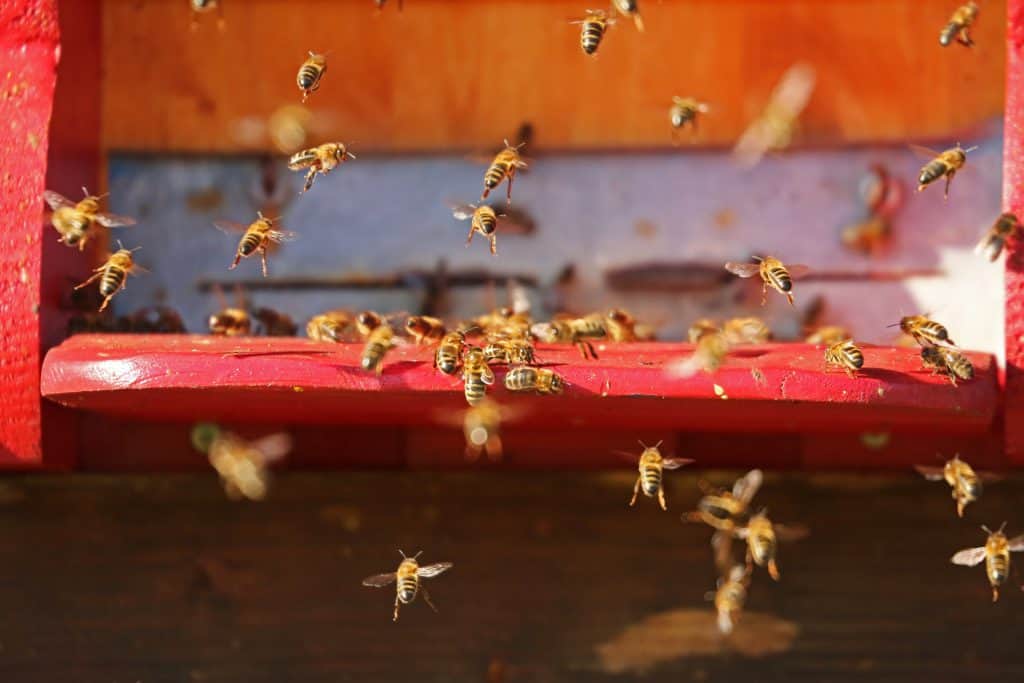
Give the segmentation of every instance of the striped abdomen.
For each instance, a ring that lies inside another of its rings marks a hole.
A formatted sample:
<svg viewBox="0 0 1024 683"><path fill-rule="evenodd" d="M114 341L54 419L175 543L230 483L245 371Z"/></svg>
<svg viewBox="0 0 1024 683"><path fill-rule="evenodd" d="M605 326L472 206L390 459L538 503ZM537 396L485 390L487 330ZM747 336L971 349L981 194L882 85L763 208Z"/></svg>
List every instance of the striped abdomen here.
<svg viewBox="0 0 1024 683"><path fill-rule="evenodd" d="M418 577L415 573L410 575L399 577L397 587L397 594L398 598L402 603L407 604L411 603L415 598L418 591Z"/></svg>
<svg viewBox="0 0 1024 683"><path fill-rule="evenodd" d="M127 271L119 265L109 265L104 271L101 277L99 285L99 292L104 296L110 296L117 292L123 284L127 275Z"/></svg>
<svg viewBox="0 0 1024 683"><path fill-rule="evenodd" d="M459 346L454 344L442 343L438 348L435 354L435 366L442 372L446 374L454 374L458 367L460 350Z"/></svg>
<svg viewBox="0 0 1024 683"><path fill-rule="evenodd" d="M468 404L472 406L478 405L484 400L486 393L486 385L483 380L481 374L475 372L466 374L464 382L464 394Z"/></svg>
<svg viewBox="0 0 1024 683"><path fill-rule="evenodd" d="M315 148L300 151L291 156L288 163L290 170L299 170L310 166L318 162L318 157Z"/></svg>
<svg viewBox="0 0 1024 683"><path fill-rule="evenodd" d="M919 185L924 186L944 176L950 171L954 169L945 162L939 159L935 159L924 166L921 170L919 178Z"/></svg>
<svg viewBox="0 0 1024 683"><path fill-rule="evenodd" d="M536 369L531 367L518 367L511 370L506 374L504 382L507 389L511 391L531 391L537 388L538 380L538 373Z"/></svg>
<svg viewBox="0 0 1024 683"><path fill-rule="evenodd" d="M487 190L493 190L511 172L512 166L511 161L499 157L493 161L491 165L487 170L484 177L484 185Z"/></svg>
<svg viewBox="0 0 1024 683"><path fill-rule="evenodd" d="M967 357L957 352L951 350L945 349L943 353L947 369L961 380L968 380L973 379L974 373L973 365Z"/></svg>
<svg viewBox="0 0 1024 683"><path fill-rule="evenodd" d="M376 341L371 341L366 344L361 359L361 365L364 370L371 371L376 370L383 358L387 350L386 344Z"/></svg>
<svg viewBox="0 0 1024 683"><path fill-rule="evenodd" d="M238 249L238 253L244 256L249 256L258 250L262 245L264 241L264 234L251 230L242 237L239 243Z"/></svg>
<svg viewBox="0 0 1024 683"><path fill-rule="evenodd" d="M772 287L782 292L790 292L792 288L792 281L789 273L784 266L773 266L765 269L765 275Z"/></svg>
<svg viewBox="0 0 1024 683"><path fill-rule="evenodd" d="M644 466L642 474L642 489L646 496L655 496L661 488L662 482L662 467L654 464L649 464Z"/></svg>
<svg viewBox="0 0 1024 683"><path fill-rule="evenodd" d="M973 473L967 474L961 474L957 480L960 493L967 503L977 500L981 496L983 489L982 483L979 477Z"/></svg>
<svg viewBox="0 0 1024 683"><path fill-rule="evenodd" d="M586 54L591 55L595 53L599 46L606 29L606 21L602 19L586 19L583 24L581 34L581 48Z"/></svg>
<svg viewBox="0 0 1024 683"><path fill-rule="evenodd" d="M297 75L297 84L299 88L305 91L313 90L322 76L326 68L318 65L306 62L300 69Z"/></svg>
<svg viewBox="0 0 1024 683"><path fill-rule="evenodd" d="M775 556L776 544L776 540L774 534L762 533L754 533L750 540L750 550L754 560L760 567L768 562Z"/></svg>
<svg viewBox="0 0 1024 683"><path fill-rule="evenodd" d="M494 234L496 230L497 216L493 211L478 211L474 217L476 228L483 234L488 236ZM494 184L489 186L493 188L501 179L500 177ZM488 182L485 176L485 184Z"/></svg>
<svg viewBox="0 0 1024 683"><path fill-rule="evenodd" d="M674 128L680 128L689 122L694 121L697 113L696 107L689 105L678 105L672 108L670 120L671 124Z"/></svg>
<svg viewBox="0 0 1024 683"><path fill-rule="evenodd" d="M603 338L607 336L607 332L604 321L597 317L589 317L576 320L571 323L573 336L575 339L594 338Z"/></svg>
<svg viewBox="0 0 1024 683"><path fill-rule="evenodd" d="M987 573L990 583L994 586L999 585L1006 581L1008 576L1010 561L1009 553L1002 553L990 554L986 556L986 565Z"/></svg>

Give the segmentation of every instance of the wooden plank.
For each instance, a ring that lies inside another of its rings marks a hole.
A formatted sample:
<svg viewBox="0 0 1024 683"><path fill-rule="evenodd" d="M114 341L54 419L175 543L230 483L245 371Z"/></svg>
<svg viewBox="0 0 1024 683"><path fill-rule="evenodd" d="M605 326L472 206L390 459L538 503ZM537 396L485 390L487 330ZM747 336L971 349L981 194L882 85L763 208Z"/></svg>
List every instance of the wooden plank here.
<svg viewBox="0 0 1024 683"><path fill-rule="evenodd" d="M747 617L729 644L715 639L705 592L715 585L706 529L677 519L698 497L695 473L674 473L667 479L669 512L663 514L647 498L628 509L632 472L599 474L282 474L262 505L226 502L213 475L178 477L24 477L0 481L0 597L7 617L0 623L0 675L11 681L341 681L636 681L635 667L647 662L649 680L851 681L1010 681L1024 677L1024 653L1019 646L1023 599L1013 579L993 606L982 569L951 566L951 553L984 540L978 523L997 524L1019 503L1020 478L994 484L960 521L944 487L918 478L770 477L756 499L782 521L807 523L811 535L780 548L781 582L773 584L760 570L754 578ZM418 600L391 623L391 593L360 586L363 577L394 567L398 548L456 566L429 584L437 615ZM645 640L647 654L624 636L651 624L662 628ZM732 473L700 473L716 483L730 482ZM1022 521L1010 519L1009 532L1019 532ZM749 654L755 644L767 651L761 657Z"/></svg>
<svg viewBox="0 0 1024 683"><path fill-rule="evenodd" d="M1006 448L1008 457L1018 463L1024 463L1024 246L1018 238L1009 242L1007 249L1005 283L1005 342L1006 346L1005 409ZM1011 0L1008 17L1007 108L1005 130L1003 188L1003 209L1024 216L1024 1Z"/></svg>
<svg viewBox="0 0 1024 683"><path fill-rule="evenodd" d="M536 149L651 148L670 144L666 110L673 95L693 94L713 104L694 142L701 145L730 145L762 107L780 75L793 63L806 60L817 69L818 87L802 121L803 140L809 143L892 142L959 135L1001 114L1003 99L1003 0L985 2L975 32L976 48L939 47L937 36L956 3L924 3L914 0L673 1L644 3L647 31L640 34L626 21L612 27L596 59L586 58L578 46L578 28L566 22L581 13L581 4L569 1L507 0L476 1L410 0L401 14L392 7L378 14L369 2L305 2L266 0L225 3L227 26L222 34L211 20L190 33L188 3L105 1L104 10L103 132L107 149L147 151L232 152L268 148L266 141L239 139L230 131L246 117L266 118L280 106L301 101L294 76L307 50L333 50L323 86L310 100L310 109L322 115L317 139L343 139L362 151L491 149L528 121L535 127Z"/></svg>

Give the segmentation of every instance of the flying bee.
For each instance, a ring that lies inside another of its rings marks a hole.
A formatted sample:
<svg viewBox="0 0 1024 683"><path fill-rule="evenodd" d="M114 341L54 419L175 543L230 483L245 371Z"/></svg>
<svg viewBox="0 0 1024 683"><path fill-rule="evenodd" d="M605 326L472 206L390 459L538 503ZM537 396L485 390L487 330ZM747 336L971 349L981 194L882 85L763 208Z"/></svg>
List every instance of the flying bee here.
<svg viewBox="0 0 1024 683"><path fill-rule="evenodd" d="M367 336L365 344L361 357L361 366L363 370L375 372L379 377L382 373L384 356L396 345L393 328L388 324L383 324L373 329Z"/></svg>
<svg viewBox="0 0 1024 683"><path fill-rule="evenodd" d="M306 328L307 337L316 341L338 343L344 340L345 335L353 323L353 317L351 312L343 310L334 310L313 316L308 322Z"/></svg>
<svg viewBox="0 0 1024 683"><path fill-rule="evenodd" d="M773 580L778 581L780 576L776 560L778 540L796 540L806 535L806 530L802 527L788 527L772 523L763 510L762 511L751 517L745 526L735 528L735 533L737 537L747 542L747 565L749 569L754 564L762 567L766 567Z"/></svg>
<svg viewBox="0 0 1024 683"><path fill-rule="evenodd" d="M455 204L452 207L454 217L459 220L471 219L470 228L465 245L469 246L475 233L479 233L490 242L490 252L496 255L497 251L496 240L496 233L499 221L504 215L499 215L489 205ZM508 189L511 191L511 181Z"/></svg>
<svg viewBox="0 0 1024 683"><path fill-rule="evenodd" d="M864 361L863 353L850 338L830 344L825 350L824 357L827 366L837 366L843 369L849 377L857 377L857 371L863 367Z"/></svg>
<svg viewBox="0 0 1024 683"><path fill-rule="evenodd" d="M486 387L493 384L495 380L494 372L487 364L483 349L476 347L471 347L464 353L462 378L464 383L464 393L467 403L471 406L477 405L486 398Z"/></svg>
<svg viewBox="0 0 1024 683"><path fill-rule="evenodd" d="M632 18L638 31L644 32L644 24L639 9L637 0L612 0L613 7L621 14L626 17Z"/></svg>
<svg viewBox="0 0 1024 683"><path fill-rule="evenodd" d="M634 506L641 489L646 497L657 497L661 510L667 510L662 479L664 470L673 470L695 461L689 459L671 458L663 457L659 449L662 442L660 441L654 446L647 446L640 441L643 450L638 461L638 469L639 473L629 505ZM632 458L637 456L626 453L621 453Z"/></svg>
<svg viewBox="0 0 1024 683"><path fill-rule="evenodd" d="M461 364L466 342L465 332L457 330L448 333L441 340L435 352L434 361L434 367L443 373L450 375L455 374Z"/></svg>
<svg viewBox="0 0 1024 683"><path fill-rule="evenodd" d="M84 250L86 244L92 232L91 228L97 224L107 228L132 226L137 222L132 218L99 211L101 197L89 195L87 190L83 187L84 198L76 203L56 192L48 190L43 193L44 199L52 210L50 221L60 236L59 241L68 246L77 246L80 251Z"/></svg>
<svg viewBox="0 0 1024 683"><path fill-rule="evenodd" d="M922 191L926 186L939 179L944 177L946 180L944 192L944 198L948 199L948 194L951 181L958 171L964 167L968 154L978 148L976 146L965 149L958 142L955 147L939 152L921 147L911 146L922 155L927 155L933 158L921 169L918 180L918 192Z"/></svg>
<svg viewBox="0 0 1024 683"><path fill-rule="evenodd" d="M287 337L294 336L297 332L297 326L291 317L284 313L269 308L261 307L252 312L252 318L260 324L262 332L265 336L278 337Z"/></svg>
<svg viewBox="0 0 1024 683"><path fill-rule="evenodd" d="M735 318L725 321L722 327L722 332L730 345L747 344L759 344L764 343L771 339L772 331L764 321L756 317L747 317L745 318Z"/></svg>
<svg viewBox="0 0 1024 683"><path fill-rule="evenodd" d="M308 57L302 64L297 72L296 81L298 87L302 94L302 103L306 102L310 94L320 89L321 81L327 70L327 55L308 51Z"/></svg>
<svg viewBox="0 0 1024 683"><path fill-rule="evenodd" d="M127 278L129 274L138 274L146 270L134 264L132 253L140 248L126 249L119 243L119 250L109 256L105 263L94 269L93 275L83 282L75 286L76 290L84 287L99 279L99 292L104 298L98 310L104 311L113 297L126 287Z"/></svg>
<svg viewBox="0 0 1024 683"><path fill-rule="evenodd" d="M414 339L417 344L422 344L426 342L436 342L441 340L445 336L446 332L444 324L440 319L428 316L409 316L406 322L405 329Z"/></svg>
<svg viewBox="0 0 1024 683"><path fill-rule="evenodd" d="M229 269L234 270L242 258L247 258L258 253L261 259L263 276L268 277L266 252L270 244L291 241L297 237L296 233L285 230L279 230L274 227L275 220L264 217L262 213L258 212L258 218L248 226L232 221L224 220L215 221L214 226L227 234L243 233L238 245L234 260Z"/></svg>
<svg viewBox="0 0 1024 683"><path fill-rule="evenodd" d="M531 391L541 395L552 395L564 393L565 388L565 382L563 378L554 372L545 368L526 366L519 366L509 370L504 379L505 388L513 392L526 392Z"/></svg>
<svg viewBox="0 0 1024 683"><path fill-rule="evenodd" d="M636 330L636 320L631 314L622 309L613 308L606 312L604 316L605 327L608 338L615 342L632 342L637 341L638 337Z"/></svg>
<svg viewBox="0 0 1024 683"><path fill-rule="evenodd" d="M708 373L716 372L727 356L730 349L730 345L724 333L717 331L703 331L697 340L694 352L681 360L673 362L668 368L668 374L681 377L690 377L701 371ZM691 332L697 331L691 327Z"/></svg>
<svg viewBox="0 0 1024 683"><path fill-rule="evenodd" d="M902 332L912 337L920 346L932 346L941 344L956 345L950 337L946 328L941 324L930 319L925 315L902 316L899 322L889 325L888 327L899 326Z"/></svg>
<svg viewBox="0 0 1024 683"><path fill-rule="evenodd" d="M605 10L587 10L584 19L571 21L570 23L581 25L580 45L584 53L588 55L595 55L598 48L609 26L616 23L614 18L609 18Z"/></svg>
<svg viewBox="0 0 1024 683"><path fill-rule="evenodd" d="M507 364L533 364L535 360L535 351L532 343L525 339L508 339L494 338L483 349L485 358L489 363L493 362Z"/></svg>
<svg viewBox="0 0 1024 683"><path fill-rule="evenodd" d="M683 515L683 521L702 522L721 532L732 534L743 522L748 514L749 505L763 482L763 473L756 468L737 480L730 491L712 488L704 482L700 484L704 495L698 503L697 510Z"/></svg>
<svg viewBox="0 0 1024 683"><path fill-rule="evenodd" d="M1007 241L1012 237L1020 234L1022 225L1014 213L1002 213L978 243L975 249L975 253L984 254L991 263L998 259Z"/></svg>
<svg viewBox="0 0 1024 683"><path fill-rule="evenodd" d="M892 233L892 225L888 218L881 215L873 214L862 220L849 225L843 228L840 237L843 246L851 250L866 256L874 255L883 249L891 239Z"/></svg>
<svg viewBox="0 0 1024 683"><path fill-rule="evenodd" d="M718 580L717 589L713 594L713 599L717 614L717 624L721 633L727 635L732 632L737 615L742 611L746 599L750 576L749 572L741 565L735 565L730 570L727 576Z"/></svg>
<svg viewBox="0 0 1024 683"><path fill-rule="evenodd" d="M792 280L805 274L809 269L803 265L793 265L787 266L777 259L771 256L763 257L753 256L757 263L745 263L729 262L724 265L726 270L742 278L749 278L759 274L762 280L762 306L766 303L767 289L770 287L786 296L791 305L795 305L792 290Z"/></svg>
<svg viewBox="0 0 1024 683"><path fill-rule="evenodd" d="M286 456L292 447L292 438L284 433L278 433L253 441L249 441L212 423L199 423L193 429L191 435L193 445L208 456L209 461L220 477L228 497L233 500L261 500L267 495L269 482L268 466Z"/></svg>
<svg viewBox="0 0 1024 683"><path fill-rule="evenodd" d="M969 381L973 379L974 373L973 365L969 359L959 352L945 347L926 346L921 349L921 358L925 367L932 369L932 374L945 374L953 385L957 387L957 380Z"/></svg>
<svg viewBox="0 0 1024 683"><path fill-rule="evenodd" d="M673 140L682 128L689 126L695 134L698 127L698 120L701 114L706 113L710 110L709 106L691 97L684 97L673 96L672 101L673 103L669 110L669 118L673 131Z"/></svg>
<svg viewBox="0 0 1024 683"><path fill-rule="evenodd" d="M549 343L568 343L576 345L584 359L597 359L597 354L591 340L597 340L606 339L608 335L604 317L599 314L593 314L581 318L557 316L550 323L539 323L532 326L531 330L538 338Z"/></svg>
<svg viewBox="0 0 1024 683"><path fill-rule="evenodd" d="M355 159L356 155L348 151L343 143L337 142L331 142L297 152L290 157L288 164L289 170L296 171L308 169L301 194L310 190L318 175L325 175L349 159Z"/></svg>
<svg viewBox="0 0 1024 683"><path fill-rule="evenodd" d="M718 325L714 320L706 318L701 318L693 323L688 329L688 338L691 343L697 343L702 338L708 335L721 332Z"/></svg>
<svg viewBox="0 0 1024 683"><path fill-rule="evenodd" d="M1004 533L1005 521L998 530L993 532L985 526L981 528L988 534L988 538L984 546L965 549L958 552L951 558L951 563L963 566L976 566L984 559L986 563L986 574L992 589L992 602L998 601L999 595L999 588L1008 578L1011 558L1009 553L1024 551L1024 534L1008 540Z"/></svg>
<svg viewBox="0 0 1024 683"><path fill-rule="evenodd" d="M503 181L507 179L507 206L511 206L512 187L515 175L518 170L527 168L528 164L521 158L519 150L523 147L525 142L513 147L507 139L503 141L506 147L497 153L484 175L484 189L481 196L481 201Z"/></svg>
<svg viewBox="0 0 1024 683"><path fill-rule="evenodd" d="M377 588L389 585L393 582L397 582L393 621L398 621L400 604L411 604L421 591L425 601L432 610L438 612L420 579L434 577L451 568L454 564L450 562L443 562L422 566L418 564L417 559L422 551L410 558L399 549L403 559L396 572L374 575L363 580L362 585Z"/></svg>
<svg viewBox="0 0 1024 683"><path fill-rule="evenodd" d="M786 148L791 143L799 123L799 118L811 98L816 82L816 73L813 67L805 63L797 63L788 68L779 80L761 114L751 122L734 146L733 157L744 168L753 168L767 152Z"/></svg>
<svg viewBox="0 0 1024 683"><path fill-rule="evenodd" d="M217 25L219 30L223 31L225 27L225 23L223 7L221 0L188 0L192 11L192 16L190 26L190 30L195 31L198 27L198 15L210 12L216 10L218 13Z"/></svg>
<svg viewBox="0 0 1024 683"><path fill-rule="evenodd" d="M914 468L930 481L937 481L944 480L950 485L952 498L956 501L957 513L962 519L966 505L979 499L983 490L983 480L996 480L996 475L987 472L981 473L976 472L968 463L960 459L957 453L953 459L946 462L943 467L919 466Z"/></svg>
<svg viewBox="0 0 1024 683"><path fill-rule="evenodd" d="M979 14L979 6L972 1L962 5L955 10L948 23L940 33L939 41L941 46L949 46L955 37L957 42L970 48L974 43L969 34L969 30Z"/></svg>

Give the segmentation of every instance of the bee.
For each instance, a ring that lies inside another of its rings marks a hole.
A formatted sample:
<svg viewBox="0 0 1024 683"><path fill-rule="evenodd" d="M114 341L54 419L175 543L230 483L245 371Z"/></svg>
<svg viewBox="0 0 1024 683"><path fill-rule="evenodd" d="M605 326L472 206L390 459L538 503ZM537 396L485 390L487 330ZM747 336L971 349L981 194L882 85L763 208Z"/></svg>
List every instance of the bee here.
<svg viewBox="0 0 1024 683"><path fill-rule="evenodd" d="M849 377L856 377L857 371L863 367L864 359L862 352L851 339L846 339L833 343L826 348L824 353L826 365L841 367Z"/></svg>
<svg viewBox="0 0 1024 683"><path fill-rule="evenodd" d="M957 379L968 381L974 378L974 369L970 360L962 354L952 349L932 346L924 346L921 351L921 356L924 366L933 370L932 374L945 374L953 385L957 387Z"/></svg>
<svg viewBox="0 0 1024 683"><path fill-rule="evenodd" d="M241 232L243 235L239 242L234 260L229 269L234 270L242 258L247 258L258 252L261 258L263 276L268 277L266 251L271 243L281 243L293 240L297 237L296 233L289 231L274 228L275 220L264 217L262 213L258 212L258 218L247 227L234 221L222 220L214 222L215 227L228 234Z"/></svg>
<svg viewBox="0 0 1024 683"><path fill-rule="evenodd" d="M454 564L450 562L442 562L424 566L420 566L417 560L422 551L410 558L405 556L404 552L399 551L403 558L396 572L374 575L363 580L362 585L377 588L389 585L393 582L397 581L393 621L398 621L400 604L411 604L421 591L425 601L432 610L437 612L436 608L430 599L429 594L421 582L421 578L432 578L451 568Z"/></svg>
<svg viewBox="0 0 1024 683"><path fill-rule="evenodd" d="M483 350L475 346L466 351L463 357L463 370L462 377L464 384L464 393L467 403L471 406L477 405L486 398L486 387L494 383L495 377L493 370L488 366Z"/></svg>
<svg viewBox="0 0 1024 683"><path fill-rule="evenodd" d="M261 324L262 333L266 336L277 337L286 337L295 336L297 332L297 326L293 320L289 315L267 308L258 308L252 313L252 318Z"/></svg>
<svg viewBox="0 0 1024 683"><path fill-rule="evenodd" d="M760 115L744 131L734 147L733 156L742 167L751 168L759 162L766 152L783 149L790 144L799 122L799 118L811 98L816 82L816 73L813 67L805 63L798 63L793 65L783 74Z"/></svg>
<svg viewBox="0 0 1024 683"><path fill-rule="evenodd" d="M847 248L866 256L870 256L880 251L889 241L892 235L892 227L888 218L881 215L874 214L861 221L854 223L843 228L840 237L842 244Z"/></svg>
<svg viewBox="0 0 1024 683"><path fill-rule="evenodd" d="M193 428L192 439L197 448L206 453L211 464L220 477L229 499L262 500L267 494L269 482L268 466L287 455L293 446L291 437L283 433L274 434L251 442L209 423L202 423Z"/></svg>
<svg viewBox="0 0 1024 683"><path fill-rule="evenodd" d="M956 346L955 342L951 339L946 328L941 324L930 319L925 315L903 316L899 322L888 326L889 327L899 326L902 332L914 338L917 343L922 346L945 344Z"/></svg>
<svg viewBox="0 0 1024 683"><path fill-rule="evenodd" d="M849 332L844 327L831 325L819 327L808 334L805 339L805 343L816 345L825 345L829 346L850 338Z"/></svg>
<svg viewBox="0 0 1024 683"><path fill-rule="evenodd" d="M999 588L1008 578L1010 566L1010 553L1024 551L1024 534L1008 540L1004 533L1005 521L998 530L993 532L985 526L980 527L988 534L988 538L984 546L965 549L958 552L950 559L953 564L964 566L975 566L985 559L987 576L992 589L992 601L996 602L999 597Z"/></svg>
<svg viewBox="0 0 1024 683"><path fill-rule="evenodd" d="M713 599L717 614L717 624L721 633L727 635L732 632L736 616L742 611L747 595L747 590L749 583L749 572L741 565L734 565L726 577L718 580L717 589L713 595Z"/></svg>
<svg viewBox="0 0 1024 683"><path fill-rule="evenodd" d="M445 335L441 340L435 352L434 361L434 367L443 373L450 375L455 374L461 364L466 341L465 334L462 330L456 330Z"/></svg>
<svg viewBox="0 0 1024 683"><path fill-rule="evenodd" d="M747 542L747 565L750 569L754 563L758 566L766 567L773 580L778 581L780 576L776 560L777 547L779 539L790 540L795 540L806 535L806 531L801 527L786 527L772 523L763 510L762 511L751 517L745 526L735 528L735 533L737 537Z"/></svg>
<svg viewBox="0 0 1024 683"><path fill-rule="evenodd" d="M672 99L673 103L669 110L669 118L673 131L673 137L680 130L688 125L695 134L696 132L700 115L709 111L709 106L691 97L682 98L675 95Z"/></svg>
<svg viewBox="0 0 1024 683"><path fill-rule="evenodd" d="M501 413L501 407L493 400L485 398L476 405L469 408L464 412L462 425L466 444L465 452L467 460L474 461L479 458L481 452L485 452L492 461L501 460L503 448L500 435Z"/></svg>
<svg viewBox="0 0 1024 683"><path fill-rule="evenodd" d="M694 322L688 329L688 338L691 343L697 343L702 338L708 335L719 333L720 331L718 324L712 320L705 317Z"/></svg>
<svg viewBox="0 0 1024 683"><path fill-rule="evenodd" d="M520 150L525 143L512 147L506 138L504 149L497 153L484 175L484 189L481 196L481 201L503 181L507 179L507 206L511 206L512 187L515 175L518 170L527 168L528 164L520 157Z"/></svg>
<svg viewBox="0 0 1024 683"><path fill-rule="evenodd" d="M581 25L580 45L584 53L588 55L594 55L598 48L609 26L616 23L614 18L609 18L605 10L587 10L584 18L580 20L575 20L569 23Z"/></svg>
<svg viewBox="0 0 1024 683"><path fill-rule="evenodd" d="M674 362L669 368L669 373L675 375L683 377L690 377L701 371L708 373L715 373L724 361L730 349L730 345L724 333L716 331L706 331L698 338L694 352L689 356L679 361ZM690 332L694 332L693 327Z"/></svg>
<svg viewBox="0 0 1024 683"><path fill-rule="evenodd" d="M211 334L222 336L249 336L252 326L252 318L244 307L238 306L236 307L225 307L209 317L208 324Z"/></svg>
<svg viewBox="0 0 1024 683"><path fill-rule="evenodd" d="M977 149L977 145L964 150L958 142L955 147L939 152L925 148L914 147L922 153L934 157L921 169L918 180L918 192L922 191L926 186L939 179L945 177L946 181L944 193L944 198L948 198L949 186L956 173L966 164L967 154Z"/></svg>
<svg viewBox="0 0 1024 683"><path fill-rule="evenodd" d="M657 496L659 504L662 510L667 510L662 479L664 470L674 470L694 461L690 459L668 458L662 456L659 449L662 443L660 440L655 446L650 447L640 442L640 446L644 449L638 460L638 469L639 473L634 488L633 495L629 504L632 508L635 504L639 493L642 489L645 496L651 497Z"/></svg>
<svg viewBox="0 0 1024 683"><path fill-rule="evenodd" d="M119 243L119 250L109 256L105 263L94 269L93 275L83 282L75 286L76 290L84 287L99 279L99 292L104 298L98 310L104 311L113 297L126 287L127 278L129 274L137 274L146 270L134 264L132 253L140 248L126 249Z"/></svg>
<svg viewBox="0 0 1024 683"><path fill-rule="evenodd" d="M128 324L129 329L134 332L157 333L183 333L187 331L180 314L172 308L160 305L143 308L137 311L130 316Z"/></svg>
<svg viewBox="0 0 1024 683"><path fill-rule="evenodd" d="M349 159L355 159L356 155L348 151L343 143L337 142L331 142L297 152L290 157L288 164L289 170L296 171L308 169L301 194L303 194L311 189L318 175L325 175Z"/></svg>
<svg viewBox="0 0 1024 683"><path fill-rule="evenodd" d="M549 343L570 343L576 345L584 359L597 359L597 354L591 340L605 339L608 335L604 317L598 313L580 318L564 317L557 316L550 323L540 323L532 327L531 331L539 338Z"/></svg>
<svg viewBox="0 0 1024 683"><path fill-rule="evenodd" d="M302 103L306 102L310 94L318 90L321 84L321 80L326 72L327 68L327 54L320 54L310 51L307 58L300 67L297 73L296 80L297 85L302 93Z"/></svg>
<svg viewBox="0 0 1024 683"><path fill-rule="evenodd" d="M396 346L393 329L387 324L383 324L373 329L367 336L365 344L361 357L361 366L363 370L375 372L379 376L383 373L383 360L387 352Z"/></svg>
<svg viewBox="0 0 1024 683"><path fill-rule="evenodd" d="M525 339L505 339L497 338L490 341L484 348L484 356L487 361L506 364L533 364L535 360L535 351L532 343Z"/></svg>
<svg viewBox="0 0 1024 683"><path fill-rule="evenodd" d="M637 0L612 0L613 7L621 14L626 17L631 17L638 31L644 32L644 24L639 9Z"/></svg>
<svg viewBox="0 0 1024 683"><path fill-rule="evenodd" d="M990 473L978 473L966 462L960 459L957 453L953 459L946 462L943 467L915 466L915 469L930 481L937 481L944 480L952 487L952 497L956 502L958 516L962 518L966 505L979 499L983 490L982 480L992 480L997 477Z"/></svg>
<svg viewBox="0 0 1024 683"><path fill-rule="evenodd" d="M758 263L745 263L729 262L724 265L726 270L742 278L748 278L759 274L763 282L762 293L762 306L766 303L767 290L769 286L785 296L791 305L795 305L792 290L792 279L800 277L808 271L807 265L793 265L787 266L777 259L771 256L763 257L753 256Z"/></svg>
<svg viewBox="0 0 1024 683"><path fill-rule="evenodd" d="M551 395L564 393L565 387L565 382L563 378L554 372L545 368L540 368L528 366L519 366L509 370L504 379L505 388L513 392L523 392L532 391L541 395Z"/></svg>
<svg viewBox="0 0 1024 683"><path fill-rule="evenodd" d="M683 515L683 521L702 522L721 532L731 534L741 525L748 513L749 505L763 482L763 474L758 468L749 472L734 483L731 492L712 488L704 482L700 484L704 495L698 503L697 510Z"/></svg>
<svg viewBox="0 0 1024 683"><path fill-rule="evenodd" d="M457 204L452 206L454 217L459 220L471 219L470 229L466 241L466 247L470 244L475 233L479 233L490 242L490 252L496 255L497 251L496 240L496 233L500 216L488 205ZM511 178L508 191L511 192Z"/></svg>
<svg viewBox="0 0 1024 683"><path fill-rule="evenodd" d="M979 6L973 1L962 5L955 10L948 23L940 32L939 43L943 46L949 46L955 37L958 42L967 47L973 46L974 42L969 35L969 29L976 19L979 13Z"/></svg>
<svg viewBox="0 0 1024 683"><path fill-rule="evenodd" d="M194 31L198 28L198 15L216 10L218 13L217 25L219 30L223 31L225 26L223 7L221 0L188 0L192 11L192 16L190 29Z"/></svg>
<svg viewBox="0 0 1024 683"><path fill-rule="evenodd" d="M435 342L440 340L445 336L446 332L444 324L440 319L428 316L410 316L406 322L405 329L414 339L417 344L422 344L425 342Z"/></svg>
<svg viewBox="0 0 1024 683"><path fill-rule="evenodd" d="M306 328L307 337L316 341L333 342L338 343L344 340L345 335L354 322L351 312L342 310L335 310L313 316L308 322Z"/></svg>
<svg viewBox="0 0 1024 683"><path fill-rule="evenodd" d="M722 332L730 345L745 344L758 344L763 343L771 339L772 331L764 321L756 317L728 319L722 326Z"/></svg>
<svg viewBox="0 0 1024 683"><path fill-rule="evenodd" d="M1013 236L1021 234L1022 225L1014 213L1002 213L978 243L975 249L975 253L984 254L991 263L998 259L1007 241Z"/></svg>
<svg viewBox="0 0 1024 683"><path fill-rule="evenodd" d="M634 317L626 311L622 309L613 308L605 313L604 320L607 337L613 341L618 342L632 342L637 341L638 337L636 330L636 321Z"/></svg>
<svg viewBox="0 0 1024 683"><path fill-rule="evenodd" d="M96 223L107 228L118 227L129 227L137 222L132 218L99 211L101 197L89 195L87 190L83 187L84 198L76 203L56 192L48 190L43 193L44 199L52 210L50 221L60 236L59 241L68 246L76 246L82 252L91 234L91 229Z"/></svg>

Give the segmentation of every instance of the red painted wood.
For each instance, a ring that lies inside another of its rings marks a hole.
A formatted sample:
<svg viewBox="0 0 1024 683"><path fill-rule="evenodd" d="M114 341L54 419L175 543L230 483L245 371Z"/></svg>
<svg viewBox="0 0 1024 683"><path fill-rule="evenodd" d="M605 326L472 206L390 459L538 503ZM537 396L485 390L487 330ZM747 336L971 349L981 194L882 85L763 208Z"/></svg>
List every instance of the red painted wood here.
<svg viewBox="0 0 1024 683"><path fill-rule="evenodd" d="M53 0L6 0L0 4L0 122L0 157L3 168L0 176L0 313L0 415L0 467L23 467L41 463L42 420L39 395L41 258L42 246L41 218L48 139L48 132L59 53L56 4Z"/></svg>
<svg viewBox="0 0 1024 683"><path fill-rule="evenodd" d="M1005 307L1006 365L1005 400L1005 446L1008 459L1017 464L1024 463L1024 241L1017 239L1009 244L1006 262ZM1005 210L1024 216L1024 0L1008 0L1006 94L1004 140L1003 204Z"/></svg>

